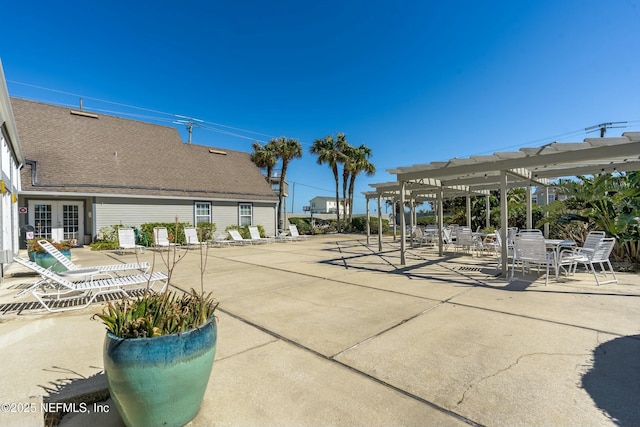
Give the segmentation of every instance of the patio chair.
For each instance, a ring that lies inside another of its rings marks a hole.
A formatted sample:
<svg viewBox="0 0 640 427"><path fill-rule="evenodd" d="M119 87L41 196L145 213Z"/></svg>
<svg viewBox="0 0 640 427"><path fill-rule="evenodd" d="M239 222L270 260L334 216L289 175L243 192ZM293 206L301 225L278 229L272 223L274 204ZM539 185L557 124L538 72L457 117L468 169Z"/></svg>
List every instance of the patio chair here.
<svg viewBox="0 0 640 427"><path fill-rule="evenodd" d="M581 256L575 261L579 264L584 264L588 272L589 270L593 274L597 284L598 285L610 283L617 283L618 281L610 261L609 258L616 242L616 238L604 238L603 237L592 252L587 251L583 251ZM597 263L600 267L600 273L607 277L607 270L604 266L606 265L613 278L609 280L601 281L598 276L595 266Z"/></svg>
<svg viewBox="0 0 640 427"><path fill-rule="evenodd" d="M212 245L220 247L224 245L229 246L231 246L232 242L232 241L227 239L228 235L227 233L217 233L219 234L215 234L210 242Z"/></svg>
<svg viewBox="0 0 640 427"><path fill-rule="evenodd" d="M257 243L268 243L272 241L274 240L270 238L261 238L259 230L257 226L249 226L249 230L251 238L251 241Z"/></svg>
<svg viewBox="0 0 640 427"><path fill-rule="evenodd" d="M130 296L126 291L139 291L147 289L152 290L157 283L161 283L160 293L166 288L168 278L166 274L162 272L144 273L133 275L93 280L85 280L73 281L50 270L44 268L31 261L14 256L14 261L35 272L41 276L41 280L26 290L21 292L18 296L29 291L42 305L45 309L51 312L56 312L86 308L100 295L112 293L120 294L124 297ZM78 299L84 299L84 303L76 305L72 302L82 302Z"/></svg>
<svg viewBox="0 0 640 427"><path fill-rule="evenodd" d="M58 263L63 265L68 270L66 271L57 273L62 276L75 276L73 277L85 276L92 277L101 274L107 274L112 277L109 273L115 273L130 270L139 270L143 272L147 272L151 266L148 262L134 263L122 263L105 265L101 265L85 267L80 267L75 264L50 243L46 240L42 239L43 240L38 240L38 244L55 259Z"/></svg>
<svg viewBox="0 0 640 427"><path fill-rule="evenodd" d="M455 247L456 253L458 249L466 250L469 254L473 255L473 251L476 250L476 243L474 239L473 234L471 229L466 227L460 227L457 232L457 235L454 247Z"/></svg>
<svg viewBox="0 0 640 427"><path fill-rule="evenodd" d="M290 236L295 240L304 240L308 238L310 236L299 234L296 224L289 224Z"/></svg>
<svg viewBox="0 0 640 427"><path fill-rule="evenodd" d="M586 237L582 247L572 248L565 248L560 251L558 257L559 265L567 266L566 273L570 275L574 273L580 260L591 256L599 244L606 236L605 231L590 231Z"/></svg>
<svg viewBox="0 0 640 427"><path fill-rule="evenodd" d="M237 229L230 229L228 230L227 230L231 238L231 241L235 244L245 245L248 244L252 244L252 243L251 239L244 239Z"/></svg>
<svg viewBox="0 0 640 427"><path fill-rule="evenodd" d="M141 253L145 251L145 246L136 244L135 230L132 228L118 228L118 246L115 250L120 250L120 254L124 255L126 249L131 249L135 252L139 249Z"/></svg>
<svg viewBox="0 0 640 427"><path fill-rule="evenodd" d="M201 242L198 236L196 227L185 227L184 230L185 237L187 248L207 246L207 242Z"/></svg>
<svg viewBox="0 0 640 427"><path fill-rule="evenodd" d="M557 279L557 268L555 262L555 257L553 253L547 250L544 238L541 234L532 233L529 235L518 235L515 237L514 258L512 265L512 271L511 276L513 277L516 263L520 264L523 274L526 267L529 271L532 266L537 266L539 271L541 266L546 268L545 281L545 285L548 285L549 272L551 267L553 267Z"/></svg>
<svg viewBox="0 0 640 427"><path fill-rule="evenodd" d="M154 241L154 245L158 248L166 248L168 249L177 245L174 243L169 241L167 227L155 227L153 231Z"/></svg>

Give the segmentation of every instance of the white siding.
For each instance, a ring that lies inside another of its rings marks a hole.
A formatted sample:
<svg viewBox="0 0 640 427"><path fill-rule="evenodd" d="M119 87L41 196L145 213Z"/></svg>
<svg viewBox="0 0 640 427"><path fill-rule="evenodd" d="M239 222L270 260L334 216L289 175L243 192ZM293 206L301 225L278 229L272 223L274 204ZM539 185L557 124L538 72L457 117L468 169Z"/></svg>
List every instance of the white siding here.
<svg viewBox="0 0 640 427"><path fill-rule="evenodd" d="M239 202L213 202L216 203L212 206L213 214L213 221L216 225L217 233L223 233L228 226L239 225ZM275 235L275 218L276 212L275 205L253 202L253 225L260 225L264 227L267 236L271 236Z"/></svg>
<svg viewBox="0 0 640 427"><path fill-rule="evenodd" d="M96 230L98 231L103 227L120 224L128 226L139 227L141 224L155 222L174 222L177 215L179 222L194 222L194 201L185 200L130 199L110 198L96 198L94 206L95 208L95 218Z"/></svg>
<svg viewBox="0 0 640 427"><path fill-rule="evenodd" d="M257 203L253 203L253 224L263 226L265 231L266 236L273 236L276 234L275 227L275 220L276 210L274 205L265 205Z"/></svg>

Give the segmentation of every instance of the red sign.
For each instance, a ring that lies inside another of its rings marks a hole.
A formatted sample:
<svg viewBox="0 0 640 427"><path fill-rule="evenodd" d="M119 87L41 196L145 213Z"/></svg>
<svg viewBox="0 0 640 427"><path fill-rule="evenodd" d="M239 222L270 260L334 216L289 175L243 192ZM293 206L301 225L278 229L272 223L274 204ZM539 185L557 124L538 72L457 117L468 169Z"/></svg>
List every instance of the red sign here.
<svg viewBox="0 0 640 427"><path fill-rule="evenodd" d="M18 210L20 214L26 214L27 212L27 207L19 207Z"/></svg>

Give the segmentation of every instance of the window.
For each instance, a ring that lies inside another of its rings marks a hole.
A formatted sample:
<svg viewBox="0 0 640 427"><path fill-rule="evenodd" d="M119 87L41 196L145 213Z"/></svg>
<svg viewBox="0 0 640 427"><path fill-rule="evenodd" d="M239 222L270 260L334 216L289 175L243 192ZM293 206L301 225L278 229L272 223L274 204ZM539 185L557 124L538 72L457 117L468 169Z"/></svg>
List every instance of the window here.
<svg viewBox="0 0 640 427"><path fill-rule="evenodd" d="M252 225L252 205L250 204L239 204L239 225L241 226L248 225L248 226Z"/></svg>
<svg viewBox="0 0 640 427"><path fill-rule="evenodd" d="M195 202L195 223L196 227L199 223L207 222L210 223L212 222L211 211L211 203L207 202Z"/></svg>

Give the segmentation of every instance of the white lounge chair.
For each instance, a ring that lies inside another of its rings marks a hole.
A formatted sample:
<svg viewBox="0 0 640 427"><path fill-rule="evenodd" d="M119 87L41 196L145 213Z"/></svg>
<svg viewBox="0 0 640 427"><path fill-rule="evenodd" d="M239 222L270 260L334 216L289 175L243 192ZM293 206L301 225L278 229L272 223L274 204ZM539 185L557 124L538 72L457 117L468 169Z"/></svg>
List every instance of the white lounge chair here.
<svg viewBox="0 0 640 427"><path fill-rule="evenodd" d="M184 229L186 244L188 248L194 247L198 247L207 246L207 242L201 242L198 236L196 227L185 227Z"/></svg>
<svg viewBox="0 0 640 427"><path fill-rule="evenodd" d="M229 229L228 232L231 237L231 241L235 244L245 245L248 244L252 244L251 240L249 239L244 239L240 234L238 230L234 229Z"/></svg>
<svg viewBox="0 0 640 427"><path fill-rule="evenodd" d="M289 227L290 232L290 236L295 240L303 240L308 238L310 236L299 234L297 227L295 224L290 224Z"/></svg>
<svg viewBox="0 0 640 427"><path fill-rule="evenodd" d="M50 243L46 240L38 240L38 244L53 257L55 258L58 263L63 265L68 271L57 273L62 276L71 276L76 277L83 276L92 277L99 274L104 274L120 272L130 270L139 270L143 272L147 272L151 266L148 262L134 263L122 263L105 265L101 265L85 267L80 267L75 264Z"/></svg>
<svg viewBox="0 0 640 427"><path fill-rule="evenodd" d="M118 293L125 297L129 295L126 291L137 291L146 289L155 290L154 287L159 281L162 285L159 293L166 288L168 278L166 274L162 272L144 273L133 275L93 280L85 280L73 281L54 272L44 268L31 261L14 256L13 260L39 274L42 279L26 290L16 296L29 292L42 304L45 309L51 312L55 312L86 308L95 300L98 295L112 293ZM84 299L84 303L76 304L80 298Z"/></svg>
<svg viewBox="0 0 640 427"><path fill-rule="evenodd" d="M249 226L249 230L251 238L251 241L255 243L268 243L272 241L273 241L273 239L267 238L261 238L259 230L257 226Z"/></svg>
<svg viewBox="0 0 640 427"><path fill-rule="evenodd" d="M120 254L124 256L125 250L131 250L131 249L135 252L139 249L141 253L145 251L145 246L136 244L136 240L135 233L134 229L130 228L118 228L118 240L119 246L115 249L119 250Z"/></svg>
<svg viewBox="0 0 640 427"><path fill-rule="evenodd" d="M159 248L169 248L177 246L175 243L169 241L168 234L166 227L155 227L153 231L154 241L154 245Z"/></svg>

